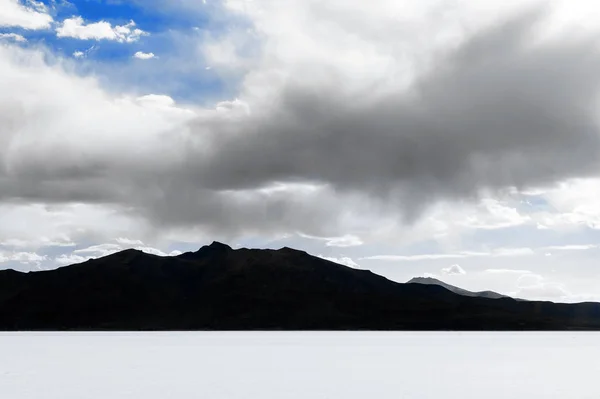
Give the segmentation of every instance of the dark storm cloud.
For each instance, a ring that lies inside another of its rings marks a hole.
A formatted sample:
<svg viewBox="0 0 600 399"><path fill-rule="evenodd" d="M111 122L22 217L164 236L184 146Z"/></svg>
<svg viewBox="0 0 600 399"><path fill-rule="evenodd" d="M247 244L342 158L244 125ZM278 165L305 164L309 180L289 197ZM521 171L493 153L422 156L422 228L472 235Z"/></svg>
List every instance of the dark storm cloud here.
<svg viewBox="0 0 600 399"><path fill-rule="evenodd" d="M326 183L337 189L364 192L376 198L400 195L403 200L421 204L450 197L471 196L481 189L543 184L565 178L597 173L599 138L596 120L600 57L595 40L555 42L535 45L531 43L531 29L538 17L537 13L528 15L480 34L446 57L439 59L432 71L423 76L407 91L377 97L365 92L365 99L342 97L343 87L323 86L319 92L306 90L301 86L288 87L281 97L276 111L242 126L239 134L228 134L216 129L211 153L197 161L198 184L217 189L236 189L265 185L273 181L300 180Z"/></svg>

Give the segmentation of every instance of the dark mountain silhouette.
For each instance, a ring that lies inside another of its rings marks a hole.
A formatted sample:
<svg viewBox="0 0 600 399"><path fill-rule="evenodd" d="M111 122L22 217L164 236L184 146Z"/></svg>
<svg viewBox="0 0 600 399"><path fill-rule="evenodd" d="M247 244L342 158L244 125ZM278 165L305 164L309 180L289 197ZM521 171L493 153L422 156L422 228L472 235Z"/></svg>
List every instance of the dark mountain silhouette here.
<svg viewBox="0 0 600 399"><path fill-rule="evenodd" d="M194 330L198 329L239 330L317 330L321 329L424 330L452 329L461 330L583 329L600 329L600 304L590 303L573 305L536 302L519 302L509 298L493 299L458 295L438 285L400 284L364 270L357 270L324 260L294 249L268 250L232 249L224 244L214 243L197 251L174 257L160 257L133 250L128 250L81 264L44 272L20 273L11 270L0 272L0 330Z"/></svg>
<svg viewBox="0 0 600 399"><path fill-rule="evenodd" d="M428 277L416 277L407 282L407 284L414 284L435 285L443 287L450 291L460 295L472 297L478 297L494 299L507 298L509 297L492 291L487 291L473 292L451 285L437 279Z"/></svg>

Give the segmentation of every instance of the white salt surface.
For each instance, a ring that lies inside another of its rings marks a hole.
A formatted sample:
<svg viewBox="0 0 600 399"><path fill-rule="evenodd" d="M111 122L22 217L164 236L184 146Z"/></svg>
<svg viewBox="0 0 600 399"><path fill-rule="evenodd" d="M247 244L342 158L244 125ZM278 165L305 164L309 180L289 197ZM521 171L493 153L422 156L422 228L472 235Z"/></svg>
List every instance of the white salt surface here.
<svg viewBox="0 0 600 399"><path fill-rule="evenodd" d="M340 333L16 333L0 334L0 399L108 399L131 398L147 399L186 398L269 399L364 398L381 399L452 398L503 399L598 398L600 394L600 334L579 333Z"/></svg>

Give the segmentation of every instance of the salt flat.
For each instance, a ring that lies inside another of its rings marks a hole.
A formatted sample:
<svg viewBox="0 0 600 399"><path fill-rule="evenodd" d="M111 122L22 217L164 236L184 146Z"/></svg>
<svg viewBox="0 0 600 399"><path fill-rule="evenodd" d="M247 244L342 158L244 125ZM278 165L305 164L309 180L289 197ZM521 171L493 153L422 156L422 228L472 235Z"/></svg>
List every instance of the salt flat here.
<svg viewBox="0 0 600 399"><path fill-rule="evenodd" d="M212 398L271 398L275 399L292 398L479 398L598 398L596 383L600 370L600 334L592 333L356 333L352 332L294 333L255 332L249 333L0 333L0 396L4 399L23 399Z"/></svg>

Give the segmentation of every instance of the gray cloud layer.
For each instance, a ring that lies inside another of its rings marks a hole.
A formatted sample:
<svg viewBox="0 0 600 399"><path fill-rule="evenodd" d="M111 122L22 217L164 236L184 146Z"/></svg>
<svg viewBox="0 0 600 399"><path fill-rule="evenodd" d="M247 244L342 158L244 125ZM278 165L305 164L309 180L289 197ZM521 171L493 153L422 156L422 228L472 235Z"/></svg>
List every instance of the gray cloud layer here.
<svg viewBox="0 0 600 399"><path fill-rule="evenodd" d="M457 48L442 55L409 86L363 87L352 91L334 68L307 64L302 75L290 75L267 104L256 107L249 101L252 112L236 116L208 115L173 123L152 137L132 133L118 125L122 146L101 143L91 146L82 138L63 139L59 129L53 139L30 140L19 130L37 116L16 104L0 112L1 141L13 152L5 152L0 173L0 198L11 201L90 202L111 203L155 222L159 226L200 226L223 233L299 230L316 234L332 234L327 225L338 226L347 222L349 213L391 214L414 220L424 208L436 201L476 197L481 190L533 186L597 173L600 146L596 113L600 68L600 56L595 39L533 41L532 29L543 19L539 12L530 12L478 33ZM269 190L275 183L316 184L315 190L298 185L293 189ZM245 94L251 99L257 89ZM389 76L390 83L399 77Z"/></svg>
<svg viewBox="0 0 600 399"><path fill-rule="evenodd" d="M317 93L298 86L291 86L281 95L277 109L266 117L247 121L243 126L226 126L230 129L242 129L234 135L217 128L210 144L215 150L199 160L202 183L221 189L245 188L280 180L305 180L329 183L336 187L383 192L397 188L408 191L439 196L469 193L486 186L496 187L535 184L594 171L598 147L598 135L595 111L600 58L594 42L565 43L542 47L527 47L526 36L531 20L525 18L501 28L483 33L449 56L439 60L435 68L405 92L371 98L366 92L363 98L341 98L342 87L326 85Z"/></svg>
<svg viewBox="0 0 600 399"><path fill-rule="evenodd" d="M533 12L479 34L455 51L438 60L434 68L405 91L379 95L366 92L354 98L343 97L345 82L322 82L318 91L291 83L280 96L275 111L246 121L242 126L221 126L213 130L210 145L214 149L206 156L191 161L197 174L197 184L216 189L241 189L266 185L274 181L309 181L327 184L339 191L357 191L381 199L399 200L400 206L409 213L435 200L476 195L480 189L543 184L570 177L596 173L599 145L596 114L600 57L595 40L569 41L532 45L530 31L540 16Z"/></svg>

